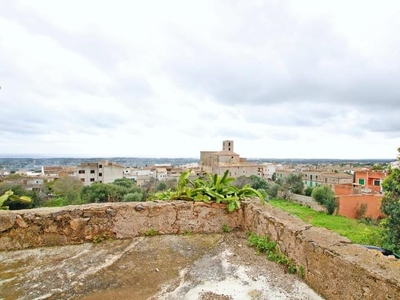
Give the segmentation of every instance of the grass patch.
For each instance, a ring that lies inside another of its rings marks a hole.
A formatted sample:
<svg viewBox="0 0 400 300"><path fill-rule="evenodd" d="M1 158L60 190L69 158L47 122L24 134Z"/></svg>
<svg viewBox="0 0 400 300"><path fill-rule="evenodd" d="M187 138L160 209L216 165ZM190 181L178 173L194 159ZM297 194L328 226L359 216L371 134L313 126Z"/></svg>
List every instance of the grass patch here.
<svg viewBox="0 0 400 300"><path fill-rule="evenodd" d="M227 233L230 232L230 229L228 225L227 224L223 224L222 228L223 232Z"/></svg>
<svg viewBox="0 0 400 300"><path fill-rule="evenodd" d="M105 233L101 234L99 234L94 236L93 238L93 242L94 244L98 244L106 241L112 241L114 240Z"/></svg>
<svg viewBox="0 0 400 300"><path fill-rule="evenodd" d="M285 266L288 273L293 274L297 272L298 270L294 262L285 255L278 250L276 242L270 240L269 236L262 237L257 235L253 233L249 233L248 244L256 248L257 254L261 253L265 253L270 261L273 261L282 265ZM304 267L302 270L302 275L299 276L304 276Z"/></svg>
<svg viewBox="0 0 400 300"><path fill-rule="evenodd" d="M183 233L184 236L190 236L191 234L191 230L189 229L185 229Z"/></svg>
<svg viewBox="0 0 400 300"><path fill-rule="evenodd" d="M141 232L142 236L146 236L148 237L155 236L161 234L158 231L153 228L151 228L147 230L142 230Z"/></svg>
<svg viewBox="0 0 400 300"><path fill-rule="evenodd" d="M289 213L298 217L304 221L316 227L321 227L326 228L350 239L353 243L374 245L378 246L382 246L383 228L380 226L372 225L368 225L359 221L341 216L333 216L322 212L318 212L310 208L301 205L301 204L279 199L272 199L268 202L273 206L279 208Z"/></svg>

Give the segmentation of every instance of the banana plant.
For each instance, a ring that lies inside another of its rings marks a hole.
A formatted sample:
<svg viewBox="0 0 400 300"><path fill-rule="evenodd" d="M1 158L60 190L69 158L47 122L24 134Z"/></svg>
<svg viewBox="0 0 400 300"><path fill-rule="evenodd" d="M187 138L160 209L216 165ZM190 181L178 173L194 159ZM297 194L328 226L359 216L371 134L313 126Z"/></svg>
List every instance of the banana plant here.
<svg viewBox="0 0 400 300"><path fill-rule="evenodd" d="M14 192L10 190L8 191L7 191L1 196L0 197L0 209L4 210L8 210L9 208L8 206L4 206L4 203L8 200L16 202L20 202L28 204L29 203L31 203L31 198L27 196L20 196L14 195Z"/></svg>
<svg viewBox="0 0 400 300"><path fill-rule="evenodd" d="M215 201L217 203L223 203L227 205L227 210L230 212L240 208L240 201L244 200L248 197L258 197L262 203L266 203L264 197L256 190L247 185L241 189L240 189L230 184L236 179L228 177L229 170L224 172L223 176L216 174L212 175L208 173L206 179L197 178L193 183L189 178L191 171L190 169L189 171L182 173L178 181L176 191L169 190L165 192L156 193L156 198L160 200L183 200L205 202Z"/></svg>

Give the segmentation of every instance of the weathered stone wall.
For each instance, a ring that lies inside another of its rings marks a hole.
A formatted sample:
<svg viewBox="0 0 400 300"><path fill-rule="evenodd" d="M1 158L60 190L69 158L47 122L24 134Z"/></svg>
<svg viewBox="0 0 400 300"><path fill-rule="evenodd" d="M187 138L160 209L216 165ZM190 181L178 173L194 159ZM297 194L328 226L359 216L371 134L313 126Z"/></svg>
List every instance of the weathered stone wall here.
<svg viewBox="0 0 400 300"><path fill-rule="evenodd" d="M228 214L225 205L219 204L209 204L198 202L174 201L176 202L163 202L92 204L59 208L47 208L13 211L0 211L0 250L23 249L33 247L74 244L101 239L116 238L121 239L154 233L167 234L222 232L222 228L225 223L232 229L241 227L243 215L243 210Z"/></svg>
<svg viewBox="0 0 400 300"><path fill-rule="evenodd" d="M304 267L304 278L308 285L327 299L398 299L400 294L400 261L393 258L389 258L352 244L349 240L323 228L316 228L284 212L267 205L263 206L252 202L244 203L242 209L229 215L224 205L177 201L175 202L160 202L95 204L57 208L46 208L16 211L0 211L0 250L20 249L43 246L74 244L106 238L129 238L157 231L161 234L169 234L222 232L224 223L231 229L238 229L255 232L260 235L269 235L278 242L280 249L298 264Z"/></svg>
<svg viewBox="0 0 400 300"><path fill-rule="evenodd" d="M326 212L326 208L318 203L311 197L303 195L295 194L290 194L290 200L308 206L314 210L324 212Z"/></svg>
<svg viewBox="0 0 400 300"><path fill-rule="evenodd" d="M259 235L270 235L278 244L281 250L298 264L304 267L305 282L317 292L327 299L400 299L400 261L390 257L386 257L376 252L367 250L360 246L353 244L346 238L323 228L317 228L304 223L299 219L268 205L262 206L251 203L244 207L244 230L251 231Z"/></svg>

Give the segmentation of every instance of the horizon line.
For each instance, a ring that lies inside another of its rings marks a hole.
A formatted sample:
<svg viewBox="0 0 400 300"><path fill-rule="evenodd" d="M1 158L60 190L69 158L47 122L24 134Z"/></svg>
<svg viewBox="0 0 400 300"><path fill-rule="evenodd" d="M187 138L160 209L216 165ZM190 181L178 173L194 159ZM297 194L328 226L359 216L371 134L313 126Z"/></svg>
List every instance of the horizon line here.
<svg viewBox="0 0 400 300"><path fill-rule="evenodd" d="M65 156L43 155L38 155L26 154L28 155L23 154L19 155L5 154L0 154L0 159L52 159L62 158L79 159L98 159L121 158L139 158L144 159L148 158L157 159L191 159L200 160L200 158L190 157L174 157L152 156ZM276 157L247 157L248 160L255 159L272 160L276 159L281 160L391 160L396 161L396 158L326 158L328 157L322 158L316 158L294 157L286 157L282 158Z"/></svg>

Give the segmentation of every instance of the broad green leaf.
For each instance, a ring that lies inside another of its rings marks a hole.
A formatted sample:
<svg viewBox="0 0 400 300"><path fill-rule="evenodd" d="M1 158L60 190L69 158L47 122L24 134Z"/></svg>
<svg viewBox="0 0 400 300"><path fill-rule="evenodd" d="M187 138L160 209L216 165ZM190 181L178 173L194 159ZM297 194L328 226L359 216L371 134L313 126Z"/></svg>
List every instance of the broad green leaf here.
<svg viewBox="0 0 400 300"><path fill-rule="evenodd" d="M0 197L0 207L2 207L4 202L7 201L9 196L5 194L1 196Z"/></svg>
<svg viewBox="0 0 400 300"><path fill-rule="evenodd" d="M30 203L31 202L31 198L26 196L20 196L19 199L21 202L26 203Z"/></svg>

